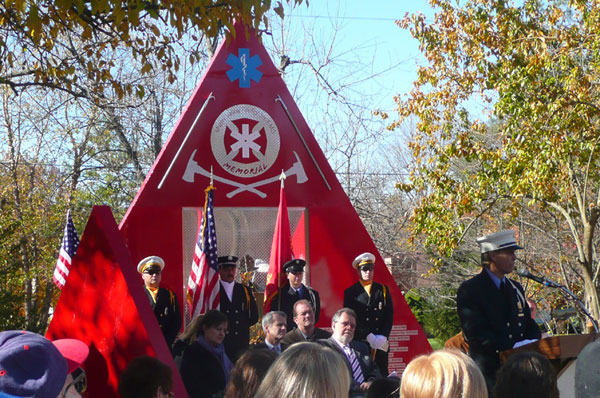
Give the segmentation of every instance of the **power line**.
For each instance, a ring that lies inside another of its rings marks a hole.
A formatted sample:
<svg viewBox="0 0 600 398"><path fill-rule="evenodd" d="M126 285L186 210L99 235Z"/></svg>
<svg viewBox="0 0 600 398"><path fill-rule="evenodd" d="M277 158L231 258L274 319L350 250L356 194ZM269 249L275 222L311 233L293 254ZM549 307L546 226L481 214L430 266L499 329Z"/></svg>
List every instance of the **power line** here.
<svg viewBox="0 0 600 398"><path fill-rule="evenodd" d="M59 169L68 169L72 168L72 165L63 163L43 162L15 162L17 163L0 161L0 166L6 166L4 167L15 166L47 167L51 167ZM348 175L353 176L357 175L370 176L405 177L411 175L407 172L354 172L334 171L335 174L340 175ZM133 165L124 165L117 168L119 170L137 170ZM93 169L103 168L110 169L108 166L97 166Z"/></svg>
<svg viewBox="0 0 600 398"><path fill-rule="evenodd" d="M374 21L396 21L402 19L402 18L377 17L356 17L350 16L346 17L342 16L332 16L310 15L292 14L289 16L294 17L304 18L325 19L355 20Z"/></svg>

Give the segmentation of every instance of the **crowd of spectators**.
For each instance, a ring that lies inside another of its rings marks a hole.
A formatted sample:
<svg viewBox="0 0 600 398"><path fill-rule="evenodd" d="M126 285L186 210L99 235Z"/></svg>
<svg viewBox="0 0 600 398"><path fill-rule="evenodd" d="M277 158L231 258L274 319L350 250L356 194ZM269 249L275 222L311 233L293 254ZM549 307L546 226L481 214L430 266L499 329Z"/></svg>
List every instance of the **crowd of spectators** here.
<svg viewBox="0 0 600 398"><path fill-rule="evenodd" d="M334 334L329 339L294 343L281 352L263 346L247 350L232 367L223 349L223 337L228 318L218 311L210 311L192 322L174 346L174 353L185 385L191 397L260 398L276 397L297 398L342 398L359 396L368 398L543 398L558 398L557 375L549 360L539 353L526 351L512 354L498 371L493 392L489 395L482 372L469 356L457 349L444 349L414 358L404 370L402 378L378 376L358 395L350 388L355 377L343 354L332 346L324 343L342 334L350 343L352 333L340 333L352 329L352 310L342 309L336 315L334 322ZM90 348L76 339L63 339L52 342L37 334L24 331L0 331L0 397L27 397L44 398L81 397L86 388L86 374L82 367ZM121 398L172 398L173 376L171 368L156 358L142 356L132 360L121 374L118 389ZM600 340L588 344L580 354L575 374L575 398L591 398L600 396L600 366L597 357L600 350ZM209 372L213 379L205 377Z"/></svg>

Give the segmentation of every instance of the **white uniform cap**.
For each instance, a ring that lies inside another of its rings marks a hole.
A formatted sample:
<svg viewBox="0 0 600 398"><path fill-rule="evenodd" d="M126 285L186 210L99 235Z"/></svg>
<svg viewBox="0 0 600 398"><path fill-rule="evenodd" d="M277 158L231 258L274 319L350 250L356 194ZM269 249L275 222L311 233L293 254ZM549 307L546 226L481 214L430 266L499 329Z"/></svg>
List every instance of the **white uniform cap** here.
<svg viewBox="0 0 600 398"><path fill-rule="evenodd" d="M148 267L154 265L160 266L161 271L161 273L163 269L165 265L165 264L163 259L157 256L148 256L139 262L137 269L138 273L143 274L144 270Z"/></svg>
<svg viewBox="0 0 600 398"><path fill-rule="evenodd" d="M370 253L366 252L362 254L361 254L355 258L353 262L352 261L352 266L357 269L361 266L367 264L374 264L375 260L375 255L374 255Z"/></svg>
<svg viewBox="0 0 600 398"><path fill-rule="evenodd" d="M485 253L500 250L510 249L513 250L524 249L516 243L515 231L511 230L506 230L477 238L476 240L480 247L481 253Z"/></svg>

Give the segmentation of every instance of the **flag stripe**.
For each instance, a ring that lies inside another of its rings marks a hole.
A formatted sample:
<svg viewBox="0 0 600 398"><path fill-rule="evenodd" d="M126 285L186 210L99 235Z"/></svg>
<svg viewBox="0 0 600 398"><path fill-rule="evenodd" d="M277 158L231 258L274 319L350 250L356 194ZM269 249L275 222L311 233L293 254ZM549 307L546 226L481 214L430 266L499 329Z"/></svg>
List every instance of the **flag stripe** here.
<svg viewBox="0 0 600 398"><path fill-rule="evenodd" d="M218 265L217 254L217 242L213 208L213 192L214 188L211 184L206 190L206 197L203 215L194 252L188 284L187 294L189 309L189 313L194 317L209 310L219 308L219 295L220 287L218 283L219 278L217 270Z"/></svg>
<svg viewBox="0 0 600 398"><path fill-rule="evenodd" d="M67 213L66 221L63 238L57 261L53 275L53 280L59 289L61 289L65 286L67 278L70 272L71 265L79 244L79 240L69 210Z"/></svg>

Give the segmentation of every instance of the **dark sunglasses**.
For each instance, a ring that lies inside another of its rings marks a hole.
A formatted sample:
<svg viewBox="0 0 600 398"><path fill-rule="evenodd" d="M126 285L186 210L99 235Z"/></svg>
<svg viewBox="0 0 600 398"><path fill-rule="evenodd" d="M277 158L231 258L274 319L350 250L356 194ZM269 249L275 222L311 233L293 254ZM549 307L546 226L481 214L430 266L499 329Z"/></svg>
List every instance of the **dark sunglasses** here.
<svg viewBox="0 0 600 398"><path fill-rule="evenodd" d="M149 271L144 271L145 274L152 275L159 274L162 272L159 270L147 270Z"/></svg>
<svg viewBox="0 0 600 398"><path fill-rule="evenodd" d="M371 271L375 268L374 267L373 265L367 265L359 267L359 270L362 271Z"/></svg>
<svg viewBox="0 0 600 398"><path fill-rule="evenodd" d="M67 396L69 389L73 386L78 393L81 394L87 389L87 379L85 371L81 368L78 368L72 372L73 381L69 384L65 390L65 393L63 394L63 398Z"/></svg>

